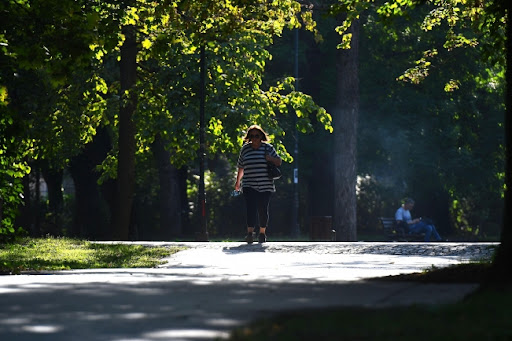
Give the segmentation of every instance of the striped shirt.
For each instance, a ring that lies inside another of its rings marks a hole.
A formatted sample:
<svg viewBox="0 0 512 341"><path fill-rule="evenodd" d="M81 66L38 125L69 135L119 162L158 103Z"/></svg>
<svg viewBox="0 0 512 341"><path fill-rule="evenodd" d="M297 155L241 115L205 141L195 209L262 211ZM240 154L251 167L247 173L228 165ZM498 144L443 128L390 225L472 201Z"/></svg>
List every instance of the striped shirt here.
<svg viewBox="0 0 512 341"><path fill-rule="evenodd" d="M240 153L237 164L238 168L243 168L244 172L242 180L242 187L249 187L261 192L267 192L265 191L275 192L274 180L268 177L267 162L265 158L265 147L267 147L267 153L274 158L279 156L272 145L262 142L260 147L257 149L253 149L249 143L244 144Z"/></svg>

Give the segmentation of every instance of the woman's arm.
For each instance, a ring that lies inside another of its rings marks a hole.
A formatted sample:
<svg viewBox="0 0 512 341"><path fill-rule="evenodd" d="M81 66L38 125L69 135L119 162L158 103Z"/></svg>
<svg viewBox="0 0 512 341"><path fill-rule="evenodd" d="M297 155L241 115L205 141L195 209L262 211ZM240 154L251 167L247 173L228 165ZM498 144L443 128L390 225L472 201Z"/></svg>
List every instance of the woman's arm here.
<svg viewBox="0 0 512 341"><path fill-rule="evenodd" d="M236 181L235 185L235 189L236 191L240 191L240 182L242 178L244 173L244 169L242 168L238 168Z"/></svg>
<svg viewBox="0 0 512 341"><path fill-rule="evenodd" d="M282 162L282 160L279 156L277 157L273 157L267 154L265 157L267 161L274 163L277 166L281 166Z"/></svg>

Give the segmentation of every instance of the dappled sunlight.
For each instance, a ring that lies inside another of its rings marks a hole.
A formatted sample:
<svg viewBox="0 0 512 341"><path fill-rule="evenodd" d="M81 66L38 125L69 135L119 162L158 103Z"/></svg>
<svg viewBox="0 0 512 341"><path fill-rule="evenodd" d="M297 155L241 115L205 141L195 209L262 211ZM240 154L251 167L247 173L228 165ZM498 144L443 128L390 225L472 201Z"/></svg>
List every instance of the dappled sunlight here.
<svg viewBox="0 0 512 341"><path fill-rule="evenodd" d="M41 334L45 334L56 333L60 331L63 327L62 326L50 325L25 325L21 327L21 331L30 333Z"/></svg>
<svg viewBox="0 0 512 341"><path fill-rule="evenodd" d="M22 325L20 326L27 325L30 321L30 319L28 318L23 317L17 318L5 317L7 318L3 319L1 323L4 325L12 325L10 326Z"/></svg>
<svg viewBox="0 0 512 341"><path fill-rule="evenodd" d="M51 335L54 340L86 340L91 332L109 335L109 340L147 340L194 339L226 337L231 329L247 321L245 310L247 305L254 304L259 288L245 288L238 285L226 285L219 282L210 285L187 283L182 281L152 282L140 283L136 287L132 284L112 283L99 283L93 282L74 285L67 285L60 283L11 284L16 290L7 295L2 295L2 306L0 310L0 334L7 339L36 339L39 334ZM25 281L37 281L48 276L21 276L16 277ZM242 318L232 318L225 315L237 310ZM95 290L102 292L101 296L96 294Z"/></svg>
<svg viewBox="0 0 512 341"><path fill-rule="evenodd" d="M173 336L188 339L223 337L234 327L248 321L255 314L248 308L258 306L265 311L269 304L259 305L259 295L265 295L281 307L288 309L326 305L326 295L330 303L334 305L342 303L339 299L334 299L329 291L335 284L319 285L312 288L306 283L270 283L262 281L247 282L243 281L212 282L208 285L198 284L196 279L174 281L172 276L167 277L168 281L140 281L137 285L126 283L111 273L104 277L105 283L97 283L97 274L92 276L93 280L87 283L83 278L76 284L63 283L65 278L72 283L72 275L48 276L26 276L4 277L7 279L18 279L17 284L12 280L9 287L18 290L8 295L2 295L3 305L0 309L0 334L8 339L18 337L22 338L40 334L51 335L57 340L80 340L91 339L86 336L93 330L97 333L109 335L109 339L123 339L158 340ZM43 280L60 279L58 283L48 283ZM127 280L127 274L117 275ZM83 330L88 331L81 335L76 334Z"/></svg>
<svg viewBox="0 0 512 341"><path fill-rule="evenodd" d="M211 339L218 338L226 338L229 336L229 332L220 332L216 330L200 329L184 329L180 330L160 330L144 334L142 336L144 340L148 339L153 340L177 340L175 339L184 340Z"/></svg>
<svg viewBox="0 0 512 341"><path fill-rule="evenodd" d="M435 266L440 267L462 262L465 256L441 256L435 247L417 246L427 251L422 255L386 254L378 248L387 248L394 254L398 245L374 245L375 254L342 252L347 244L325 244L321 245L277 243L254 247L236 243L200 244L196 250L188 249L173 255L165 266L149 269L102 269L52 272L26 275L2 276L0 283L0 334L4 340L71 340L75 341L108 340L154 341L161 340L202 340L227 337L231 329L270 312L324 307L355 306L370 307L400 304L445 302L459 299L474 289L475 285L453 286L424 286L413 283L387 283L380 281L365 281L369 278L419 271ZM371 245L357 244L369 253Z"/></svg>

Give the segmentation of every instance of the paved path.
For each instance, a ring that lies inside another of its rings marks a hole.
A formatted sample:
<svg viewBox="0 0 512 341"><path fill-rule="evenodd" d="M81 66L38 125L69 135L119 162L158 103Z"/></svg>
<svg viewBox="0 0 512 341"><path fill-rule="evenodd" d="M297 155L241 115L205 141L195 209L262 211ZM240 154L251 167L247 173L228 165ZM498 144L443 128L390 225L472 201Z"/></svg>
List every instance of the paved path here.
<svg viewBox="0 0 512 341"><path fill-rule="evenodd" d="M163 266L153 269L118 269L66 271L36 275L0 276L0 340L103 341L211 340L217 338L227 338L230 330L256 318L284 310L344 306L380 306L414 304L447 303L459 300L476 288L475 284L453 285L441 285L400 282L367 281L368 278L419 271L434 266L445 266L478 258L490 258L494 244L424 243L274 243L247 245L243 243L143 243L155 245L180 245L190 247L170 257Z"/></svg>

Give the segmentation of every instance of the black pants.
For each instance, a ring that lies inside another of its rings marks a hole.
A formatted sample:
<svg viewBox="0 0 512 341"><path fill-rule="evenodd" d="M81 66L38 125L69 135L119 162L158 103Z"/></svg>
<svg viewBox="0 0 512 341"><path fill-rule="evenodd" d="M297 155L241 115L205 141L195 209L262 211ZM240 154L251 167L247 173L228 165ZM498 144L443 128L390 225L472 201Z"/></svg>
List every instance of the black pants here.
<svg viewBox="0 0 512 341"><path fill-rule="evenodd" d="M252 188L244 187L243 192L246 203L246 211L247 227L267 227L269 218L269 205L270 199L272 192L259 192Z"/></svg>

